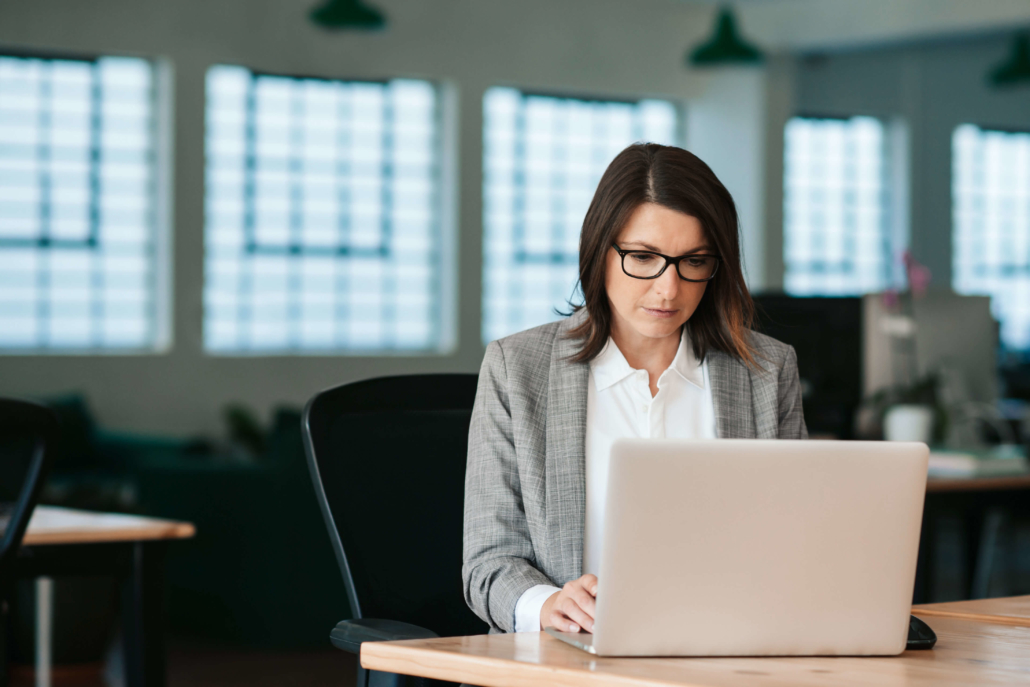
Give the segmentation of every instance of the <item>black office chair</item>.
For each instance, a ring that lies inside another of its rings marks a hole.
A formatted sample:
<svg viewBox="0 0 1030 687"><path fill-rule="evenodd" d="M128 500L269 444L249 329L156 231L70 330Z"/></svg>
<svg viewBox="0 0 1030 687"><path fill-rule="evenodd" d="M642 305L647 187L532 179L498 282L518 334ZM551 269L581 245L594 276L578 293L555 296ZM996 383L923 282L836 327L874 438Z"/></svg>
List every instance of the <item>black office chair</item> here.
<svg viewBox="0 0 1030 687"><path fill-rule="evenodd" d="M0 685L7 686L7 645L8 605L14 580L12 572L13 564L36 503L50 464L56 451L60 433L56 415L46 407L25 401L0 398Z"/></svg>
<svg viewBox="0 0 1030 687"><path fill-rule="evenodd" d="M474 374L438 374L378 378L340 386L320 393L309 401L303 415L304 440L310 472L345 584L353 619L339 622L329 636L335 647L357 654L362 642L482 634L488 626L470 611L463 598L461 575L464 485L469 424L478 380ZM405 684L406 677L358 669L358 687Z"/></svg>

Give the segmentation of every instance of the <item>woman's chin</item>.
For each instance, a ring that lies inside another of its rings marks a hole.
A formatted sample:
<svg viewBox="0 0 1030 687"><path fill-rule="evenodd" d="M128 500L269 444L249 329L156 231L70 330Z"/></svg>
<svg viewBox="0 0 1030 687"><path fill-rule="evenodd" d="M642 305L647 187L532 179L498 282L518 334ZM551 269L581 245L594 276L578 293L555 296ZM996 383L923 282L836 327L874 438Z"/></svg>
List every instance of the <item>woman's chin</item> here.
<svg viewBox="0 0 1030 687"><path fill-rule="evenodd" d="M674 335L678 335L681 329L683 323L679 322L677 318L670 318L666 320L655 321L655 318L648 318L634 323L634 327L640 335L648 338L661 339Z"/></svg>

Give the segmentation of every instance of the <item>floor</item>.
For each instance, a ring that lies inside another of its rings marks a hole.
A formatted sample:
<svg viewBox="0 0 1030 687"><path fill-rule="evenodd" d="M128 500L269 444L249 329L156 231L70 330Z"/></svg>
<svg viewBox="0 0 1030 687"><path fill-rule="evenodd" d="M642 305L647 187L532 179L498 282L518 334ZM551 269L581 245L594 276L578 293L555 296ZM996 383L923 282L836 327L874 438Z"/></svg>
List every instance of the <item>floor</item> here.
<svg viewBox="0 0 1030 687"><path fill-rule="evenodd" d="M357 663L354 656L329 648L323 650L267 651L186 643L174 640L168 648L167 687L354 687ZM55 668L51 687L106 687L102 675L102 664ZM34 675L27 667L15 666L12 672L11 687L32 687Z"/></svg>
<svg viewBox="0 0 1030 687"><path fill-rule="evenodd" d="M357 664L355 656L335 649L266 652L252 649L235 649L193 645L173 644L168 652L168 687L354 687Z"/></svg>

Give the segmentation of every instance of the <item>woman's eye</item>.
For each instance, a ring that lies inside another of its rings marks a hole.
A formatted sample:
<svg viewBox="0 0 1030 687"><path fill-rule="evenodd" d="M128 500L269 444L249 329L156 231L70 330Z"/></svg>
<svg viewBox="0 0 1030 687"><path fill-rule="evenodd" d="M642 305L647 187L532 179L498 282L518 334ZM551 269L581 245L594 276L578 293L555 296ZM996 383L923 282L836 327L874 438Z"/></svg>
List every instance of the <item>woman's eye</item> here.
<svg viewBox="0 0 1030 687"><path fill-rule="evenodd" d="M647 264L656 260L657 256L647 253L630 253L629 256L633 261L639 264Z"/></svg>
<svg viewBox="0 0 1030 687"><path fill-rule="evenodd" d="M694 267L703 267L706 263L706 258L700 257L696 257L694 258L688 258L686 261L689 266Z"/></svg>

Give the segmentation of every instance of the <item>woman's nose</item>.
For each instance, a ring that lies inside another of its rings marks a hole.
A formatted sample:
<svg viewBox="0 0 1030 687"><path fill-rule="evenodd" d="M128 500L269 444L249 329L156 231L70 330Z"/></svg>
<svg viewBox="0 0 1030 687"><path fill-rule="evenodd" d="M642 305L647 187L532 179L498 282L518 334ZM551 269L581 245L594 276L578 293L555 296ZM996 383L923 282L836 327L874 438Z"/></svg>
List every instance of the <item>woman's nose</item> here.
<svg viewBox="0 0 1030 687"><path fill-rule="evenodd" d="M655 280L655 287L656 294L667 300L674 300L678 294L678 290L680 287L680 279L676 267L670 264L665 271Z"/></svg>

